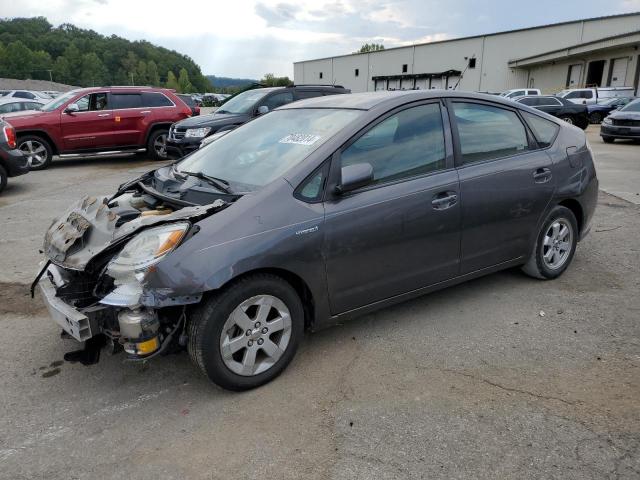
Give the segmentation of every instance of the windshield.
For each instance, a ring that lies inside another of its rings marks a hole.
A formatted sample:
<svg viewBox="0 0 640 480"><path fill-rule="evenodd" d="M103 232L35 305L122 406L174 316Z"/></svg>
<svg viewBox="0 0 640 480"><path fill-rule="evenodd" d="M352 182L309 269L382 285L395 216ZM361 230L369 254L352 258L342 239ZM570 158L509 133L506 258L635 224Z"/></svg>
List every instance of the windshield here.
<svg viewBox="0 0 640 480"><path fill-rule="evenodd" d="M70 91L53 99L44 105L41 109L43 111L53 111L76 95L78 93L75 91Z"/></svg>
<svg viewBox="0 0 640 480"><path fill-rule="evenodd" d="M257 89L259 90L250 90L242 93L229 100L221 106L217 113L223 113L244 114L252 111L258 101L268 94L272 90Z"/></svg>
<svg viewBox="0 0 640 480"><path fill-rule="evenodd" d="M197 172L229 182L233 189L254 190L271 182L301 162L312 152L361 114L359 110L325 109L292 109L272 112L242 126L195 152L177 165L179 172Z"/></svg>
<svg viewBox="0 0 640 480"><path fill-rule="evenodd" d="M631 102L621 109L620 111L627 112L640 112L640 100L633 100L635 101Z"/></svg>

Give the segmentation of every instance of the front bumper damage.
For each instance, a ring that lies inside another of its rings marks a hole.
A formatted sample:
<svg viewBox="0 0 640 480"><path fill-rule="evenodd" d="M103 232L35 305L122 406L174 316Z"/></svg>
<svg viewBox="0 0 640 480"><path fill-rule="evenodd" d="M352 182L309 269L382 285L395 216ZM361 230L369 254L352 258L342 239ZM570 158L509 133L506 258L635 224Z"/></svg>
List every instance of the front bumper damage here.
<svg viewBox="0 0 640 480"><path fill-rule="evenodd" d="M134 285L116 285L106 272L108 263L136 233L152 225L179 220L195 221L224 207L224 202L217 201L210 205L190 207L163 214L141 215L132 220L123 221L122 209L111 208L106 199L101 200L88 196L54 222L45 236L44 251L47 259L32 286L32 291L38 289L51 317L62 329L65 335L85 344L84 364L96 363L99 358L99 349L109 344L114 352L124 350L130 360L145 360L163 352L180 341L179 330L184 327L186 306L201 301L201 292L190 295L176 295L173 291L159 287L149 288L144 280Z"/></svg>

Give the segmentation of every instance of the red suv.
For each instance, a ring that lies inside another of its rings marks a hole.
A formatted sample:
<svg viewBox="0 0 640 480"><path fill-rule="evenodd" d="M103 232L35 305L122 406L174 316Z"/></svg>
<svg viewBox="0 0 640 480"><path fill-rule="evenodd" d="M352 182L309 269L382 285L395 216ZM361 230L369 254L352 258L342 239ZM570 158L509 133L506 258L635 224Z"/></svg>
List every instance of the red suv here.
<svg viewBox="0 0 640 480"><path fill-rule="evenodd" d="M5 115L17 132L18 147L27 157L32 170L45 169L51 164L53 154L61 156L111 152L134 152L147 151L156 159L167 159L166 142L169 128L173 123L191 116L192 110L172 90L146 87L96 87L70 91L52 100L39 111L17 112Z"/></svg>

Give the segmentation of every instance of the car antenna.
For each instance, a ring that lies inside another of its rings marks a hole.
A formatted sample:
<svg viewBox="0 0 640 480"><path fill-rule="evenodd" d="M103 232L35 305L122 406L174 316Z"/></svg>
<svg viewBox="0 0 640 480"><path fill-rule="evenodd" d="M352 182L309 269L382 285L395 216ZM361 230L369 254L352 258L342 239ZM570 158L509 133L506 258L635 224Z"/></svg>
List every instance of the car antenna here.
<svg viewBox="0 0 640 480"><path fill-rule="evenodd" d="M457 88L464 75L469 67L469 61L467 61L467 66L466 64L465 68L460 75L457 82L454 87L453 90L457 90ZM470 58L466 57L465 58L466 60L475 59L475 54L473 54Z"/></svg>

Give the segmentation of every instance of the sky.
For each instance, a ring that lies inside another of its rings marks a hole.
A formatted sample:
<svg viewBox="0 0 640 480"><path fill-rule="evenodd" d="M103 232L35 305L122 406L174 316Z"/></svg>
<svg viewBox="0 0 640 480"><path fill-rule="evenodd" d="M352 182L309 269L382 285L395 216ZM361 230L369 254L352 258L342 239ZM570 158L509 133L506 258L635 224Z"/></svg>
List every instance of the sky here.
<svg viewBox="0 0 640 480"><path fill-rule="evenodd" d="M0 0L0 17L44 16L53 24L70 23L108 35L115 34L131 40L143 39L188 55L200 64L203 74L261 79L265 73L293 77L293 62L350 53L359 49L362 44L375 42L390 47L521 28L578 19L640 11L640 0L485 0L257 0L171 0Z"/></svg>

